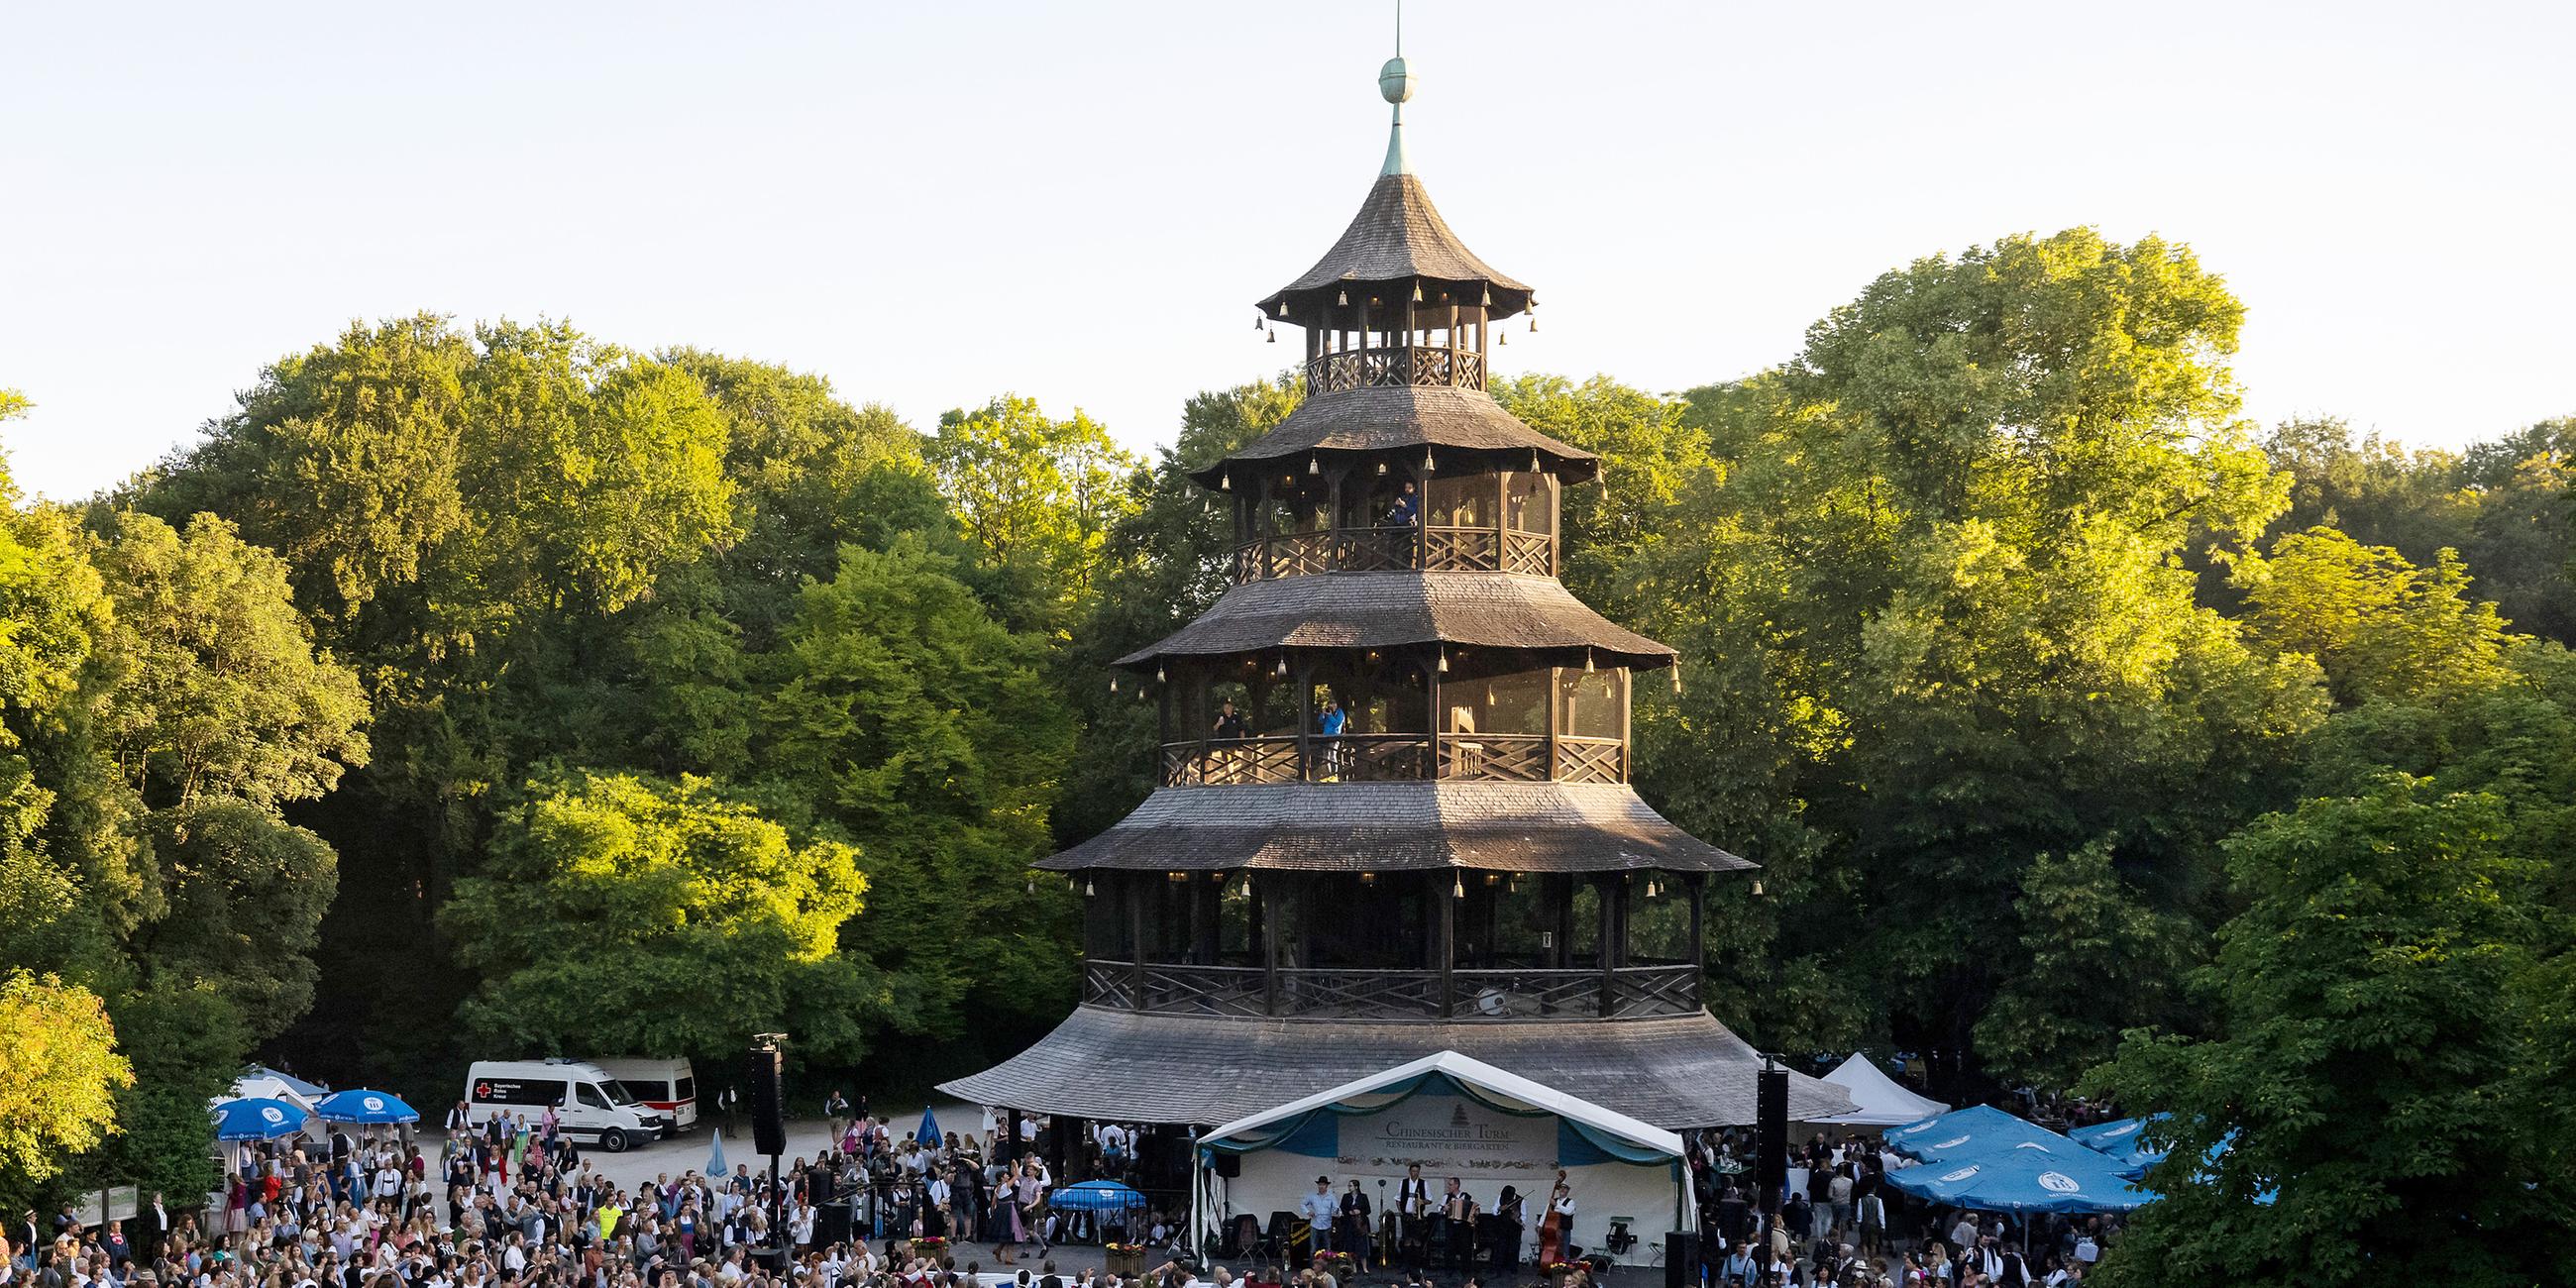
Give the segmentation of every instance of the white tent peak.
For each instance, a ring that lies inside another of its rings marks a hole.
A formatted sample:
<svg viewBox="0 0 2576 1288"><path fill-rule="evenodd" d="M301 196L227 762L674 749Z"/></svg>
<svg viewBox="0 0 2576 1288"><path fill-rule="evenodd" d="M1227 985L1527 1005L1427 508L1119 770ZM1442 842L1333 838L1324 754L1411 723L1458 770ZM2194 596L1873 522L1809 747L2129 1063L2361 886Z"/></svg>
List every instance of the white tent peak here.
<svg viewBox="0 0 2576 1288"><path fill-rule="evenodd" d="M1438 1073L1505 1099L1579 1123L1636 1145L1678 1158L1683 1152L1683 1142L1677 1134L1616 1112L1452 1050L1444 1050L1223 1125L1201 1139L1203 1145L1259 1129L1331 1105L1377 1093L1429 1073Z"/></svg>
<svg viewBox="0 0 2576 1288"><path fill-rule="evenodd" d="M1856 1052L1821 1079L1846 1089L1858 1107L1857 1112L1823 1120L1831 1124L1890 1126L1901 1125L1947 1112L1951 1106L1919 1095L1894 1081L1872 1060Z"/></svg>

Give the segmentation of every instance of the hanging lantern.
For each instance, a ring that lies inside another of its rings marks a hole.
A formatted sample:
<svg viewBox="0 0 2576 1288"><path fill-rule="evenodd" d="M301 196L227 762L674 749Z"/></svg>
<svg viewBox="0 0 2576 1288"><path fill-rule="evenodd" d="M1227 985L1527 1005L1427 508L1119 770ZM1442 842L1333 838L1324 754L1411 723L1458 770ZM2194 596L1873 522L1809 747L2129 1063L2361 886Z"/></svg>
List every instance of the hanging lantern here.
<svg viewBox="0 0 2576 1288"><path fill-rule="evenodd" d="M1230 473L1221 474L1220 485L1220 490L1231 491Z"/></svg>
<svg viewBox="0 0 2576 1288"><path fill-rule="evenodd" d="M1162 664L1158 663L1156 678L1157 682L1167 682L1167 673L1165 668Z"/></svg>
<svg viewBox="0 0 2576 1288"><path fill-rule="evenodd" d="M1136 692L1137 700L1142 701L1147 700L1147 694L1144 686L1140 684Z"/></svg>
<svg viewBox="0 0 2576 1288"><path fill-rule="evenodd" d="M1466 893L1462 878L1453 876L1453 898L1463 899Z"/></svg>
<svg viewBox="0 0 2576 1288"><path fill-rule="evenodd" d="M1308 473L1311 477L1320 473L1319 462L1319 458L1314 456L1310 456Z"/></svg>
<svg viewBox="0 0 2576 1288"><path fill-rule="evenodd" d="M1283 294L1278 303L1277 314L1280 318L1285 318L1289 315L1291 302L1289 297Z"/></svg>
<svg viewBox="0 0 2576 1288"><path fill-rule="evenodd" d="M1266 343L1276 344L1276 333L1275 328L1269 330Z"/></svg>
<svg viewBox="0 0 2576 1288"><path fill-rule="evenodd" d="M1261 331L1265 329L1265 317L1257 311L1256 316L1256 324L1255 328L1257 332Z"/></svg>
<svg viewBox="0 0 2576 1288"><path fill-rule="evenodd" d="M1656 878L1650 877L1646 887L1646 897L1650 899L1660 897L1660 888Z"/></svg>
<svg viewBox="0 0 2576 1288"><path fill-rule="evenodd" d="M1087 877L1084 883L1083 893L1087 898L1096 895L1096 889L1091 879Z"/></svg>
<svg viewBox="0 0 2576 1288"><path fill-rule="evenodd" d="M1385 476L1388 472L1388 468L1387 463L1382 460L1376 464L1376 474L1381 477Z"/></svg>
<svg viewBox="0 0 2576 1288"><path fill-rule="evenodd" d="M1289 672L1288 662L1283 653L1278 661L1275 670L1275 674L1283 678L1287 676Z"/></svg>
<svg viewBox="0 0 2576 1288"><path fill-rule="evenodd" d="M1337 305L1347 307L1350 303L1348 295L1346 290L1337 291Z"/></svg>
<svg viewBox="0 0 2576 1288"><path fill-rule="evenodd" d="M1762 881L1758 878L1753 880L1751 887L1751 894L1756 897L1761 897L1764 893L1764 886Z"/></svg>
<svg viewBox="0 0 2576 1288"><path fill-rule="evenodd" d="M1672 668L1672 692L1676 695L1680 695L1683 691L1683 684L1677 659Z"/></svg>
<svg viewBox="0 0 2576 1288"><path fill-rule="evenodd" d="M1436 468L1432 452L1427 448L1423 463L1424 473L1433 472Z"/></svg>
<svg viewBox="0 0 2576 1288"><path fill-rule="evenodd" d="M1446 674L1450 670L1444 647L1439 651L1437 661L1437 671Z"/></svg>
<svg viewBox="0 0 2576 1288"><path fill-rule="evenodd" d="M1499 328L1496 330L1495 342L1497 346L1508 346L1508 334L1507 330Z"/></svg>
<svg viewBox="0 0 2576 1288"><path fill-rule="evenodd" d="M1534 473L1539 472L1541 468L1541 463L1537 453L1534 448L1531 454L1529 470Z"/></svg>
<svg viewBox="0 0 2576 1288"><path fill-rule="evenodd" d="M1376 874L1372 871L1363 871L1360 876L1360 883L1364 886L1372 886L1375 884Z"/></svg>
<svg viewBox="0 0 2576 1288"><path fill-rule="evenodd" d="M1248 899L1252 896L1252 881L1249 871L1244 874L1240 889L1241 896Z"/></svg>
<svg viewBox="0 0 2576 1288"><path fill-rule="evenodd" d="M1024 889L1024 893L1034 895L1034 878L1030 877L1027 882Z"/></svg>
<svg viewBox="0 0 2576 1288"><path fill-rule="evenodd" d="M1117 678L1113 675L1109 681L1109 691L1114 694L1119 691L1119 684Z"/></svg>
<svg viewBox="0 0 2576 1288"><path fill-rule="evenodd" d="M1416 303L1420 303L1424 302L1424 294L1417 279L1412 294L1412 300Z"/></svg>
<svg viewBox="0 0 2576 1288"><path fill-rule="evenodd" d="M1584 671L1586 675L1595 674L1595 663L1592 649L1587 647L1584 666Z"/></svg>
<svg viewBox="0 0 2576 1288"><path fill-rule="evenodd" d="M1482 290L1480 301L1480 307L1490 308L1494 305L1489 283Z"/></svg>

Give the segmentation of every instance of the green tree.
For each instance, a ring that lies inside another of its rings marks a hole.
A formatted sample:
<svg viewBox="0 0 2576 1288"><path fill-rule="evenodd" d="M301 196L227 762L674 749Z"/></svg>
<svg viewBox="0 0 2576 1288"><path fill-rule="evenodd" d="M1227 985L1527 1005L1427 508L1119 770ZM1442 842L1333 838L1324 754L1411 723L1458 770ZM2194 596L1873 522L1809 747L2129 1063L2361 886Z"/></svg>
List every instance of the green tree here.
<svg viewBox="0 0 2576 1288"><path fill-rule="evenodd" d="M0 1065L10 1072L0 1083L0 1194L14 1200L26 1199L29 1185L47 1180L60 1171L62 1156L94 1149L116 1128L115 1094L134 1081L132 1068L116 1048L116 1032L99 997L81 985L19 971L0 977Z"/></svg>
<svg viewBox="0 0 2576 1288"><path fill-rule="evenodd" d="M2345 703L2481 688L2500 679L2507 636L2494 605L2470 599L2467 571L2453 551L2443 550L2432 567L2418 568L2389 546L2365 546L2333 529L2317 528L2276 539L2268 557L2249 559L2238 573L2246 587L2247 621L2259 643L2275 651L2314 657L2323 667L2336 696Z"/></svg>
<svg viewBox="0 0 2576 1288"><path fill-rule="evenodd" d="M229 522L206 513L189 520L184 536L150 515L126 511L104 519L105 537L92 554L115 610L115 624L100 640L98 660L109 671L115 694L101 720L101 741L134 790L151 806L185 810L205 797L237 798L261 807L317 798L336 785L345 767L367 762L366 701L355 674L315 651L305 622L294 606L285 561L243 541Z"/></svg>
<svg viewBox="0 0 2576 1288"><path fill-rule="evenodd" d="M459 1018L479 1038L521 1049L707 1055L740 1048L755 1031L791 1030L809 1056L854 1060L867 991L860 963L834 952L843 925L859 913L867 883L851 846L827 840L798 843L776 822L702 778L657 781L636 775L565 772L530 782L525 802L505 814L483 872L462 881L440 917L462 960L484 978Z"/></svg>
<svg viewBox="0 0 2576 1288"><path fill-rule="evenodd" d="M1979 1051L2001 1072L2049 1088L2069 1087L2114 1053L2118 1034L2127 1029L2170 1020L2170 986L2188 963L2189 924L2178 915L2156 911L2120 877L2111 859L2113 845L2097 842L2063 854L2041 856L2026 873L2014 912L2028 966L2006 980L1975 1031Z"/></svg>
<svg viewBox="0 0 2576 1288"><path fill-rule="evenodd" d="M754 662L764 678L755 775L791 824L826 830L858 845L870 881L872 912L843 934L844 950L883 969L904 992L898 1023L906 1030L952 1041L969 1036L970 1018L989 1026L1000 1019L1054 1018L1070 994L1069 902L1060 884L1036 885L1024 869L1049 849L1047 812L1064 778L1073 732L1063 701L1043 675L1043 641L1005 629L954 574L955 562L910 545L887 553L848 549L833 580L809 584L778 651Z"/></svg>
<svg viewBox="0 0 2576 1288"><path fill-rule="evenodd" d="M2533 899L2535 865L2513 853L2507 820L2492 796L2449 794L2397 775L2358 797L2312 801L2252 826L2227 845L2229 873L2245 909L2221 930L2219 955L2196 981L2218 1010L2224 1036L2202 1041L2133 1033L2093 1083L2136 1112L2165 1112L2171 1153L2144 1181L2164 1198L2138 1213L2100 1268L2107 1286L2206 1283L2335 1284L2421 1279L2503 1288L2576 1276L2576 1229L2562 1139L2566 1093L2547 1088L2540 1065L2544 1017L2566 1003L2540 990L2539 946L2566 941Z"/></svg>
<svg viewBox="0 0 2576 1288"><path fill-rule="evenodd" d="M937 432L924 443L924 456L969 541L1015 588L997 602L1015 625L1052 627L1096 592L1109 535L1131 503L1125 479L1138 466L1134 458L1116 447L1103 427L1078 411L1069 420L1050 419L1032 399L1005 395L974 411L954 410L942 416ZM1021 596L1030 606L1023 612L1010 602Z"/></svg>

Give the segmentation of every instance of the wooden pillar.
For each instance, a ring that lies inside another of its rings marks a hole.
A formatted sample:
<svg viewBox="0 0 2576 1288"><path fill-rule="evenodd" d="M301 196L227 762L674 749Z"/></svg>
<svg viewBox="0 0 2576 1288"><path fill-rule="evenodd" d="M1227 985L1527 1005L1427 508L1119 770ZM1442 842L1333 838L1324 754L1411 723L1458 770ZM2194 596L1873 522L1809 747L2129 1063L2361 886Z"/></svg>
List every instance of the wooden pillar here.
<svg viewBox="0 0 2576 1288"><path fill-rule="evenodd" d="M1131 965L1132 1007L1138 1010L1145 1010L1145 963L1147 955L1144 934L1144 904L1147 879L1139 874L1130 872L1125 874L1128 891L1127 901L1132 959Z"/></svg>
<svg viewBox="0 0 2576 1288"><path fill-rule="evenodd" d="M1559 739L1561 732L1562 680L1563 668L1549 667L1545 669L1544 690L1547 777L1551 783L1560 777Z"/></svg>
<svg viewBox="0 0 2576 1288"><path fill-rule="evenodd" d="M1547 494L1550 511L1549 538L1551 576L1562 577L1561 547L1562 489L1562 479L1552 471L1545 475L1547 482Z"/></svg>
<svg viewBox="0 0 2576 1288"><path fill-rule="evenodd" d="M1194 957L1199 964L1211 966L1218 964L1221 952L1222 893L1225 873L1209 872L1203 881L1194 879L1193 892L1194 919L1197 931Z"/></svg>
<svg viewBox="0 0 2576 1288"><path fill-rule="evenodd" d="M1630 781L1633 752L1631 742L1632 724L1633 688L1636 673L1633 667L1621 667L1622 681L1619 702L1619 769L1621 782Z"/></svg>
<svg viewBox="0 0 2576 1288"><path fill-rule="evenodd" d="M1618 907L1624 898L1625 883L1618 874L1611 874L1595 883L1598 894L1598 927L1597 942L1600 971L1599 986L1599 1014L1606 1017L1614 1012L1616 984L1614 946L1618 941Z"/></svg>
<svg viewBox="0 0 2576 1288"><path fill-rule="evenodd" d="M1281 916L1280 886L1284 878L1274 876L1260 881L1256 888L1265 932L1263 940L1264 956L1264 1010L1267 1015L1279 1015L1281 999L1281 963L1284 933Z"/></svg>
<svg viewBox="0 0 2576 1288"><path fill-rule="evenodd" d="M1571 875L1553 874L1544 878L1554 911L1554 946L1551 964L1556 969L1568 969L1572 959L1571 947L1573 923L1572 896L1575 891L1575 880Z"/></svg>
<svg viewBox="0 0 2576 1288"><path fill-rule="evenodd" d="M1692 872L1683 877L1689 900L1689 917L1688 940L1690 960L1693 971L1690 994L1693 1001L1698 1001L1700 993L1700 978L1705 969L1705 905L1706 873Z"/></svg>
<svg viewBox="0 0 2576 1288"><path fill-rule="evenodd" d="M1443 777L1441 716L1440 701L1441 679L1438 668L1442 647L1436 644L1433 656L1424 660L1423 669L1425 675L1428 722L1426 726L1430 761L1429 777L1436 781Z"/></svg>
<svg viewBox="0 0 2576 1288"><path fill-rule="evenodd" d="M1313 777L1311 757L1312 752L1311 737L1313 725L1311 663L1302 662L1291 671L1296 688L1297 729L1296 742L1300 781Z"/></svg>
<svg viewBox="0 0 2576 1288"><path fill-rule="evenodd" d="M1452 893L1464 876L1454 868L1432 873L1431 897L1436 901L1438 911L1436 919L1439 984L1438 991L1438 1012L1444 1019L1454 1014L1457 904L1461 901Z"/></svg>

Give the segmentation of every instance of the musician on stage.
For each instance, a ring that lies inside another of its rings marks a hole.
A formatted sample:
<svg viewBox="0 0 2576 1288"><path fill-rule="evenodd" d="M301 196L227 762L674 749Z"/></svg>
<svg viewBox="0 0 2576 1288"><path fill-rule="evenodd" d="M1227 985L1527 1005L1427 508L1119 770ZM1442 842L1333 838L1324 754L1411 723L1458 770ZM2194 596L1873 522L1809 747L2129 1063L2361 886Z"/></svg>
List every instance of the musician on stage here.
<svg viewBox="0 0 2576 1288"><path fill-rule="evenodd" d="M1446 1180L1443 1201L1444 1232L1446 1237L1445 1255L1448 1267L1462 1271L1472 1270L1475 1227L1476 1202L1473 1196L1460 1188L1461 1183L1457 1177Z"/></svg>
<svg viewBox="0 0 2576 1288"><path fill-rule="evenodd" d="M1337 1249L1352 1256L1356 1269L1365 1270L1370 1260L1372 1205L1358 1178L1352 1178L1339 1202L1339 1227L1336 1245Z"/></svg>
<svg viewBox="0 0 2576 1288"><path fill-rule="evenodd" d="M1428 1228L1431 1211L1431 1197L1419 1163L1408 1167L1406 1177L1400 1182L1396 1204L1399 1219L1403 1252L1409 1268L1418 1272L1428 1267Z"/></svg>
<svg viewBox="0 0 2576 1288"><path fill-rule="evenodd" d="M1541 1267L1565 1261L1576 1205L1565 1171L1559 1170L1540 1229L1538 1261Z"/></svg>

